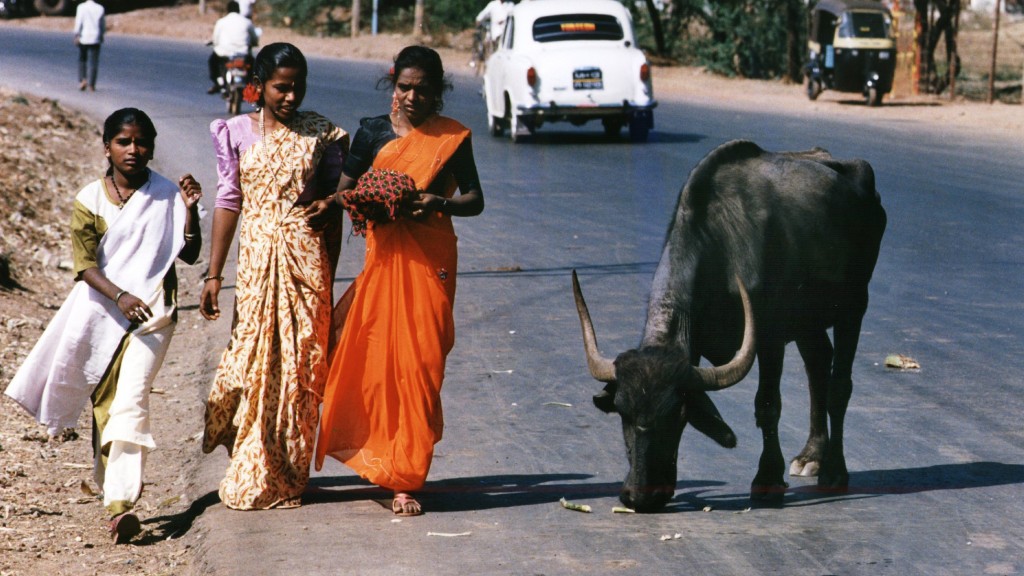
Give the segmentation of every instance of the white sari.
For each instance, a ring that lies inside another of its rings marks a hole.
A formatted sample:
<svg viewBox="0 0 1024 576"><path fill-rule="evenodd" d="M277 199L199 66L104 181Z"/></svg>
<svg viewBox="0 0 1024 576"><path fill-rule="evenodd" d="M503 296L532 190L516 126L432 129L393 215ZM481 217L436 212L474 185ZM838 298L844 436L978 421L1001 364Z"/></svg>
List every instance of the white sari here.
<svg viewBox="0 0 1024 576"><path fill-rule="evenodd" d="M123 315L115 303L83 282L78 282L12 380L5 393L21 405L54 435L66 428L75 427L79 416L110 364L131 324ZM100 241L97 256L98 266L105 276L122 289L142 299L152 308L162 296L163 279L184 245L184 231L187 211L176 184L152 171L149 182L133 194L115 219L107 219L108 229ZM95 186L103 187L101 179L85 187L78 196L96 194ZM146 329L157 328L146 323Z"/></svg>

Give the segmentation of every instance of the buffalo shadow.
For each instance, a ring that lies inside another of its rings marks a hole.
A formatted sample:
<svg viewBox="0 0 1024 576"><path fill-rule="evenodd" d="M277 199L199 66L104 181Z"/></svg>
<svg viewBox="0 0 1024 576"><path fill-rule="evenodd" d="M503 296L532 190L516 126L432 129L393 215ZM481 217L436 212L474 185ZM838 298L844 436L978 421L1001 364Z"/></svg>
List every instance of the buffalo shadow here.
<svg viewBox="0 0 1024 576"><path fill-rule="evenodd" d="M760 505L764 507L800 507L894 495L915 494L937 491L976 489L1011 485L1024 484L1024 464L1011 464L984 461L956 464L941 464L912 468L851 472L849 488L845 489L818 488L815 478L798 479L805 483L786 489L784 501L781 505ZM739 511L758 505L750 501L748 492L710 495L698 490L676 494L664 511L684 511L692 509L700 510L709 505L716 509Z"/></svg>

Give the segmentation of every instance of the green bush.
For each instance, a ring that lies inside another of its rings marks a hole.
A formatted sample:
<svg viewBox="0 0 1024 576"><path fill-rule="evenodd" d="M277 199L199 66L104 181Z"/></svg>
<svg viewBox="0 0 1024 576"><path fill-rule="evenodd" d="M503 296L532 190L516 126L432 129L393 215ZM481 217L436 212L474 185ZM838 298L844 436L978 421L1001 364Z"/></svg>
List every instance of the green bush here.
<svg viewBox="0 0 1024 576"><path fill-rule="evenodd" d="M284 24L302 32L328 35L349 34L349 21L339 22L330 18L331 10L341 7L350 10L353 0L268 0L274 22ZM428 31L435 32L443 31L456 32L474 27L474 18L486 4L486 0L424 0L425 26ZM412 27L415 0L378 0L378 32L396 32L409 31ZM369 32L372 16L372 0L361 0L361 28Z"/></svg>
<svg viewBox="0 0 1024 576"><path fill-rule="evenodd" d="M723 0L707 2L703 0L675 0L670 3L666 2L659 16L664 33L664 52L659 55L687 64L703 66L719 74L757 78L777 78L785 75L787 70L788 24L786 20L786 8L795 2L798 6L797 43L805 42L807 6L800 0ZM649 14L642 4L626 2L633 15L639 43L649 53L658 54ZM801 43L799 54L805 52Z"/></svg>

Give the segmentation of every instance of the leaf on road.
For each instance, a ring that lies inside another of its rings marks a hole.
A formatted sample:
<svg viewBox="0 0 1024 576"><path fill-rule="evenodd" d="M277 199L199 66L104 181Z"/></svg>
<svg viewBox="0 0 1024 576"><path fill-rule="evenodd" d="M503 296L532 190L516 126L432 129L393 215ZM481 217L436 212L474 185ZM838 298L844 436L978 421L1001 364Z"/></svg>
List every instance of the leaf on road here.
<svg viewBox="0 0 1024 576"><path fill-rule="evenodd" d="M562 507L571 510L586 513L590 513L592 510L589 505L584 505L573 503L567 500L564 497L560 499L560 503Z"/></svg>
<svg viewBox="0 0 1024 576"><path fill-rule="evenodd" d="M885 367L890 368L904 370L913 370L920 369L920 366L918 362L912 358L901 354L889 354L885 360Z"/></svg>

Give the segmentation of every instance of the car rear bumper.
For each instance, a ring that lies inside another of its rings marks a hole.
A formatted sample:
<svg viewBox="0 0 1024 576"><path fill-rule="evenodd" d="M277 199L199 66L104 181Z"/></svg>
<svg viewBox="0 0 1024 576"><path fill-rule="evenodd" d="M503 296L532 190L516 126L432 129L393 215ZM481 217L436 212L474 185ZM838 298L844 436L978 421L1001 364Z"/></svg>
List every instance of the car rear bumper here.
<svg viewBox="0 0 1024 576"><path fill-rule="evenodd" d="M589 119L602 117L621 116L627 117L639 113L652 111L657 105L657 101L651 101L645 104L636 104L626 101L621 103L586 106L560 104L554 101L516 106L519 116L531 116L551 121L572 117L585 118Z"/></svg>

